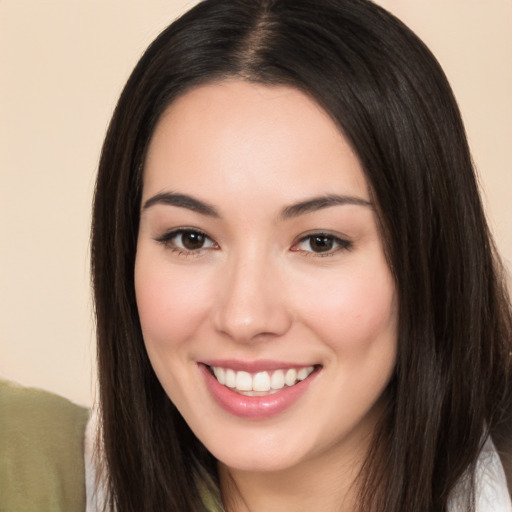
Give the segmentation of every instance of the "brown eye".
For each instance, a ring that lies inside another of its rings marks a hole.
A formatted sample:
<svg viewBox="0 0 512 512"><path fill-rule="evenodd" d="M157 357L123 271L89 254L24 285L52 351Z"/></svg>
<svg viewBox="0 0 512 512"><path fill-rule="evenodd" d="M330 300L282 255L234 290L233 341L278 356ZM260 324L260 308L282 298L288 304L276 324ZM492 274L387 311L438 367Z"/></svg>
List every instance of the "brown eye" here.
<svg viewBox="0 0 512 512"><path fill-rule="evenodd" d="M206 249L214 249L219 247L208 235L201 231L193 229L179 228L181 229L172 230L161 237L156 239L156 241L162 243L165 247L176 251L180 251L186 253L200 253L201 250Z"/></svg>
<svg viewBox="0 0 512 512"><path fill-rule="evenodd" d="M339 251L351 249L352 245L352 242L340 238L331 234L319 232L304 237L290 249L293 251L299 251L310 255L314 255L316 254L322 256L333 255Z"/></svg>
<svg viewBox="0 0 512 512"><path fill-rule="evenodd" d="M317 235L309 238L309 244L312 251L317 253L329 251L333 249L335 243L333 237L329 236L321 235Z"/></svg>
<svg viewBox="0 0 512 512"><path fill-rule="evenodd" d="M190 250L197 250L202 248L205 242L205 235L202 233L191 231L181 233L181 244L185 249Z"/></svg>

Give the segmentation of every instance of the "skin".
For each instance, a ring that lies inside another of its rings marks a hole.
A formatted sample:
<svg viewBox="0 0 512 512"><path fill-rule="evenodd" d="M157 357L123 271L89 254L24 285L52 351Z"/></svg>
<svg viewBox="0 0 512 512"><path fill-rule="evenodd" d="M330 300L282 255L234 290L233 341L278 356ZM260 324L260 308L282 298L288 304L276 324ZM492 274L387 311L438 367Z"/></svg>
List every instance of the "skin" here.
<svg viewBox="0 0 512 512"><path fill-rule="evenodd" d="M349 510L353 507L355 488L351 487L382 409L382 395L393 373L396 355L397 301L393 279L386 261L376 215L359 160L330 117L310 98L294 88L251 84L238 79L197 87L176 100L161 117L151 141L144 170L142 207L135 270L136 295L145 344L154 369L162 385L196 435L218 460L223 499L229 511ZM290 407L273 417L262 419L239 418L221 408L208 391L197 363L218 358L248 361L275 360L319 368L306 392ZM349 196L361 204L337 204L284 216L284 209L304 200L332 195ZM189 195L215 208L216 216L192 210L186 205L169 205L153 197L170 192ZM207 234L204 244L193 250L182 249L189 235L171 234L177 228L194 228ZM319 252L308 236L317 233L328 234L328 251Z"/></svg>

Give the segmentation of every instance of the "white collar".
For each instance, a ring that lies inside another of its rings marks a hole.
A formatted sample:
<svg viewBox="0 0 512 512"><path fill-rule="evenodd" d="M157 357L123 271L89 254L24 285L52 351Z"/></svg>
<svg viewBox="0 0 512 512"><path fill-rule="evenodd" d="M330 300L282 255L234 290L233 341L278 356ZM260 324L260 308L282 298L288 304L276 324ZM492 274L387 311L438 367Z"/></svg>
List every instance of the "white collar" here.
<svg viewBox="0 0 512 512"><path fill-rule="evenodd" d="M493 443L489 437L484 446L477 462L475 477L476 487L476 505L475 512L512 512L512 505L502 464ZM105 498L104 480L97 473L97 462L94 448L97 431L97 411L94 409L86 430L85 451L86 485L87 505L86 512L96 512L103 509ZM449 512L467 512L463 498L467 491L467 479L462 479L454 490L448 508Z"/></svg>
<svg viewBox="0 0 512 512"><path fill-rule="evenodd" d="M489 436L484 446L477 462L475 477L475 512L512 512L512 504L503 467L501 461L492 441ZM463 478L454 491L448 508L449 512L466 512L465 501L463 498L467 492L468 478Z"/></svg>

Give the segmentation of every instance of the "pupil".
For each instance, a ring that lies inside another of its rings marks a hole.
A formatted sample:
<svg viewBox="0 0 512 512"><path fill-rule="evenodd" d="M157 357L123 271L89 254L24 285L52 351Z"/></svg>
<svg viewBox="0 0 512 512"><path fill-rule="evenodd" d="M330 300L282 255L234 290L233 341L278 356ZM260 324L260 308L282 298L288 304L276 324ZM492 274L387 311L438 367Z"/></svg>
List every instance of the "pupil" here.
<svg viewBox="0 0 512 512"><path fill-rule="evenodd" d="M314 252L325 252L331 250L333 246L333 241L331 237L325 236L314 236L310 242L311 247Z"/></svg>
<svg viewBox="0 0 512 512"><path fill-rule="evenodd" d="M186 232L188 233L183 233L182 238L182 242L184 247L189 250L199 249L203 246L204 242L204 236L200 233L190 232Z"/></svg>

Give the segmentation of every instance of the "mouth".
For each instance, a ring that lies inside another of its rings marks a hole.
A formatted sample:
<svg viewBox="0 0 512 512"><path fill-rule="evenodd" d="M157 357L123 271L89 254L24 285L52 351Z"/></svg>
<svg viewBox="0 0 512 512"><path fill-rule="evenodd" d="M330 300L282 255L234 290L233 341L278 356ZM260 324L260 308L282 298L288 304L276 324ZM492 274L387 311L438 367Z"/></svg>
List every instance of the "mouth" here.
<svg viewBox="0 0 512 512"><path fill-rule="evenodd" d="M198 362L198 367L204 378L205 385L213 399L219 406L232 415L251 420L264 420L284 412L298 402L308 391L321 372L323 366L319 364L302 366L272 361L257 361L247 362L224 360Z"/></svg>
<svg viewBox="0 0 512 512"><path fill-rule="evenodd" d="M247 396L267 396L292 387L308 378L315 370L315 365L305 367L293 368L283 368L267 371L249 372L221 366L207 366L207 369L221 385L225 386L235 392Z"/></svg>

